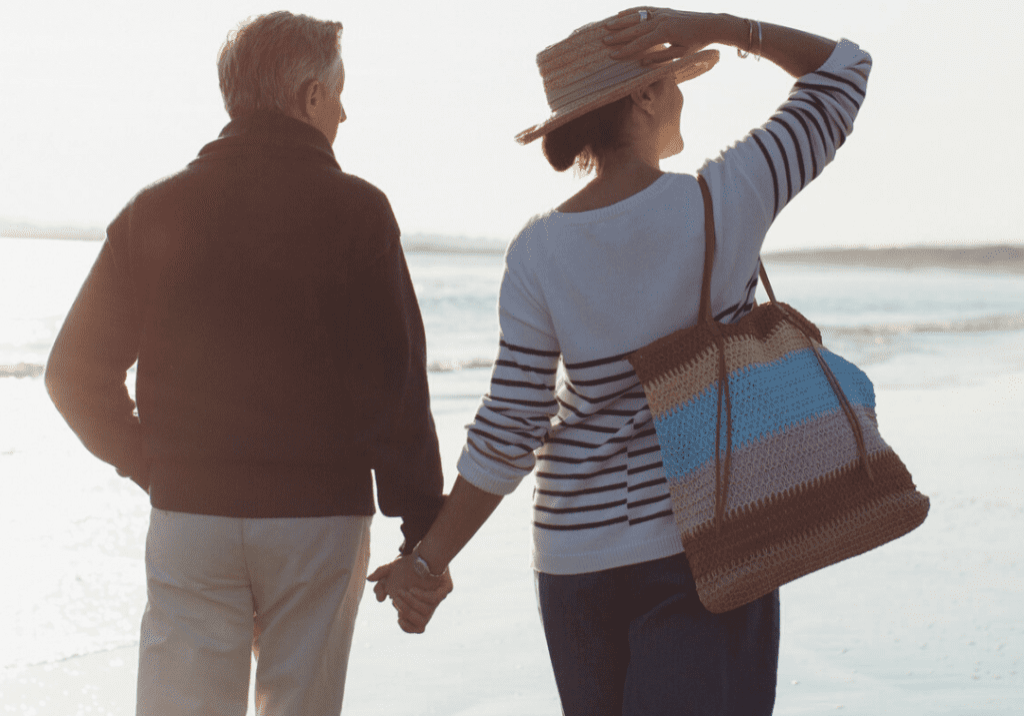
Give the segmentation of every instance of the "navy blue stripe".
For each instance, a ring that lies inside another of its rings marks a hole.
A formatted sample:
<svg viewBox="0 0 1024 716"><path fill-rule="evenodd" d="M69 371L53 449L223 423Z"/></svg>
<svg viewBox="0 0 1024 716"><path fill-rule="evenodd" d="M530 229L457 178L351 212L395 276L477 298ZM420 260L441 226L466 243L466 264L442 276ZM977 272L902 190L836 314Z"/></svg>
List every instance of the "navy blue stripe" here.
<svg viewBox="0 0 1024 716"><path fill-rule="evenodd" d="M782 206L788 205L793 196L792 181L788 155L782 142L771 130L766 128L765 130L774 140L781 154L784 166L786 176L787 196L786 200Z"/></svg>
<svg viewBox="0 0 1024 716"><path fill-rule="evenodd" d="M632 370L620 373L604 378L592 380L585 380L571 379L574 384L578 386L583 386L587 387L601 385L620 381L631 378L635 378L635 372ZM569 365L566 370L570 370Z"/></svg>
<svg viewBox="0 0 1024 716"><path fill-rule="evenodd" d="M635 485L631 485L627 488L627 492L632 492L651 487L667 484L667 478L660 478L658 479L652 480Z"/></svg>
<svg viewBox="0 0 1024 716"><path fill-rule="evenodd" d="M866 97L866 92L862 89L853 81L832 73L823 71L818 71L813 74L816 74L825 77L839 83L846 84L856 92L862 98Z"/></svg>
<svg viewBox="0 0 1024 716"><path fill-rule="evenodd" d="M827 153L829 145L828 140L826 140L824 132L818 120L811 111L811 110L802 106L793 106L792 110L812 123L816 130L821 143L823 156Z"/></svg>
<svg viewBox="0 0 1024 716"><path fill-rule="evenodd" d="M499 366L517 369L522 371L547 375L557 375L557 368L551 369L527 366L511 361L503 360L499 359L494 363Z"/></svg>
<svg viewBox="0 0 1024 716"><path fill-rule="evenodd" d="M602 469L588 473L575 473L571 474L559 473L554 473L542 471L537 471L535 476L553 480L583 480L626 471L625 465L620 465Z"/></svg>
<svg viewBox="0 0 1024 716"><path fill-rule="evenodd" d="M556 508L534 505L535 510L551 514L574 514L597 511L601 511L621 507L627 504L627 500L623 499L617 501L606 503L569 508Z"/></svg>
<svg viewBox="0 0 1024 716"><path fill-rule="evenodd" d="M552 392L556 389L554 385L538 384L525 381L515 381L494 377L491 381L492 385L499 385L509 387L531 389L546 392Z"/></svg>
<svg viewBox="0 0 1024 716"><path fill-rule="evenodd" d="M556 401L530 401L500 396L496 396L492 394L487 395L493 400L520 406L546 408L556 408L557 410L558 405Z"/></svg>
<svg viewBox="0 0 1024 716"><path fill-rule="evenodd" d="M828 132L830 141L826 145L826 153L828 153L829 148L834 149L837 141L833 127L837 122L831 115L826 105L815 95L810 95L800 99L812 107L821 117L825 127Z"/></svg>
<svg viewBox="0 0 1024 716"><path fill-rule="evenodd" d="M519 428L496 423L486 418L478 412L475 420L488 426L501 431L510 432L518 435L522 433L522 432ZM520 424L524 424L530 429L530 433L532 433L542 426L533 426L523 420ZM507 417L514 417L512 416L504 416ZM521 419L516 418L517 421Z"/></svg>
<svg viewBox="0 0 1024 716"><path fill-rule="evenodd" d="M489 457L490 458L509 466L513 466L512 462L504 456L484 449L473 440L471 436L467 432L467 442L475 448L479 452Z"/></svg>
<svg viewBox="0 0 1024 716"><path fill-rule="evenodd" d="M582 424L569 426L573 429L604 434L613 434L619 432L620 428L600 426ZM567 424L563 422L557 422L554 427L561 427Z"/></svg>
<svg viewBox="0 0 1024 716"><path fill-rule="evenodd" d="M796 82L794 86L800 89L804 89L813 92L818 92L828 95L834 99L837 92L848 100L859 110L861 103L857 98L853 97L842 88L825 85L815 84L804 82Z"/></svg>
<svg viewBox="0 0 1024 716"><path fill-rule="evenodd" d="M637 451L631 451L627 453L630 458L636 458L645 455L660 451L660 445L656 445Z"/></svg>
<svg viewBox="0 0 1024 716"><path fill-rule="evenodd" d="M806 174L805 165L803 157L803 153L797 133L793 130L791 126L779 116L775 118L776 123L785 128L793 142L796 152L798 165L800 172L800 186L794 194L802 190L806 185Z"/></svg>
<svg viewBox="0 0 1024 716"><path fill-rule="evenodd" d="M506 348L511 351L524 354L545 357L556 358L560 356L560 352L541 351L508 343L504 340L500 340L500 346Z"/></svg>
<svg viewBox="0 0 1024 716"><path fill-rule="evenodd" d="M769 167L773 182L774 196L774 204L773 219L778 215L779 209L779 190L777 174L769 152L756 133L752 133L751 137L757 144L761 150Z"/></svg>
<svg viewBox="0 0 1024 716"><path fill-rule="evenodd" d="M547 496L560 497L575 497L617 490L627 487L625 482L611 485L572 491L561 491L537 489L535 493Z"/></svg>
<svg viewBox="0 0 1024 716"><path fill-rule="evenodd" d="M513 408L509 408L501 406L492 406L485 408L492 412L496 413L504 418L515 421L528 428L535 428L539 426L529 420L513 414L512 413ZM548 422L547 417L538 417L537 421L542 424Z"/></svg>
<svg viewBox="0 0 1024 716"><path fill-rule="evenodd" d="M576 390L571 380L564 383L564 387L570 392L582 400L592 404L600 404L608 402L628 394L632 390L636 387L635 383L614 392L602 395L593 396L587 395ZM642 393L640 397L644 397Z"/></svg>
<svg viewBox="0 0 1024 716"><path fill-rule="evenodd" d="M508 447L514 447L522 450L524 454L533 452L534 448L518 443L509 441L474 426L472 426L468 429L468 433L472 433L485 438L494 443Z"/></svg>
<svg viewBox="0 0 1024 716"><path fill-rule="evenodd" d="M636 475L650 470L660 468L664 466L661 460L660 461L636 468L631 468L627 470L627 475Z"/></svg>
<svg viewBox="0 0 1024 716"><path fill-rule="evenodd" d="M672 516L671 510L665 510L667 511L662 511L655 514L632 519L628 521L631 526L641 524L645 522L660 518Z"/></svg>
<svg viewBox="0 0 1024 716"><path fill-rule="evenodd" d="M812 182L818 175L818 168L815 150L813 146L812 135L806 121L796 109L791 107L786 107L783 111L792 116L799 122L804 131L808 143L812 166Z"/></svg>
<svg viewBox="0 0 1024 716"><path fill-rule="evenodd" d="M564 363L567 370L571 369L575 370L596 367L605 365L623 360L630 354L628 352L614 356L585 362L573 363Z"/></svg>
<svg viewBox="0 0 1024 716"><path fill-rule="evenodd" d="M669 499L669 494L664 494L659 496L649 498L628 504L626 509L633 509L664 501Z"/></svg>
<svg viewBox="0 0 1024 716"><path fill-rule="evenodd" d="M551 462L564 464L581 465L586 463L599 462L605 462L626 453L629 448L623 447L617 451L606 456L583 457L577 458L564 456L544 455L538 456L538 461Z"/></svg>
<svg viewBox="0 0 1024 716"><path fill-rule="evenodd" d="M625 516L615 518L598 522L569 525L553 525L534 521L533 525L538 528L559 531L571 531L597 528L624 522L628 522L628 518Z"/></svg>

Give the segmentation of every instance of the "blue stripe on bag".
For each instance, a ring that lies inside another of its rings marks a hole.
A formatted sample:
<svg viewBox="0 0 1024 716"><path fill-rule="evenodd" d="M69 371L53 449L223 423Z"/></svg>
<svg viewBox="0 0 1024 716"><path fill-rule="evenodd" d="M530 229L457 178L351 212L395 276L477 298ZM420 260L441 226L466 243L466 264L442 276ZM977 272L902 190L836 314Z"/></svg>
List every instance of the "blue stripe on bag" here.
<svg viewBox="0 0 1024 716"><path fill-rule="evenodd" d="M729 373L729 384L732 402L733 451L770 435L799 428L802 423L842 409L811 349L792 352L773 362L754 365ZM715 430L718 402L717 380L693 400L654 422L661 444L665 472L670 477L682 477L715 458ZM851 405L875 408L875 396L871 382L863 371L841 357L822 348L821 354L841 384ZM772 410L755 411L743 409L748 402L763 409L768 402L753 397L765 393L775 396L771 402ZM723 417L720 451L724 459L726 425Z"/></svg>

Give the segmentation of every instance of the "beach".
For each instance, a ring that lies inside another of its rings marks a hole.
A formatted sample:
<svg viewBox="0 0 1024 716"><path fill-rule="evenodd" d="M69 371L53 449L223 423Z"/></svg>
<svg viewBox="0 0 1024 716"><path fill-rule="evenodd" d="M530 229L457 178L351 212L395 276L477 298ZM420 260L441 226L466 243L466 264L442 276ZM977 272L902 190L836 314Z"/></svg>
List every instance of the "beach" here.
<svg viewBox="0 0 1024 716"><path fill-rule="evenodd" d="M988 715L1024 713L1024 622L1018 615L1024 600L1024 456L1024 331L1000 324L994 330L901 332L878 322L869 306L842 325L831 321L828 305L819 311L840 343L851 348L875 384L881 433L908 466L919 489L931 499L930 516L919 529L892 543L782 587L782 633L776 714ZM145 493L87 453L48 401L41 377L26 368L1 380L0 445L0 490L5 516L0 534L10 546L3 559L6 588L0 598L0 700L4 713L38 715L133 714L139 619L146 602L143 552L149 509ZM441 606L423 636L400 632L390 603L378 604L368 588L361 604L349 668L343 714L537 716L561 713L537 609L530 558L530 488L525 484L508 497L451 566L456 589ZM430 382L448 489L469 423L489 380L489 368L479 365L495 336L482 327L478 347L462 350L466 337L437 334L442 317L453 315L430 286L452 273L439 258L409 258L431 340L435 335ZM371 569L393 558L401 538L397 521L378 514L373 520ZM26 366L39 365L47 340L18 321L8 323L26 334L25 347L6 349ZM457 259L458 268L489 286L500 272L500 257ZM895 326L939 324L953 315L931 305L908 317L891 307ZM1000 269L977 279L984 285L1001 283L1011 304L1024 278ZM976 310L957 297L965 321L1017 314L1010 303ZM803 273L776 264L775 289L793 294ZM878 273L880 284L914 278L904 268L856 275L855 286ZM924 279L939 287L958 280L948 269L930 266ZM493 322L493 298L476 296L473 301L489 301L479 320Z"/></svg>

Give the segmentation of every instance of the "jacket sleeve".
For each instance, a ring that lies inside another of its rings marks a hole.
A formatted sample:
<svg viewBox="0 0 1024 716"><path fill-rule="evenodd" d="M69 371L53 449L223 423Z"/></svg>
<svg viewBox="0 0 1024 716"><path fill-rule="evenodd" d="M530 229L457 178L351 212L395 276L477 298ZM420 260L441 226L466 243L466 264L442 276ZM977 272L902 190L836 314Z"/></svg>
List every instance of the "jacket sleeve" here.
<svg viewBox="0 0 1024 716"><path fill-rule="evenodd" d="M421 314L400 241L397 223L386 198L381 197L381 205L374 212L368 230L373 235L365 254L354 264L352 301L349 310L349 392L355 412L356 439L374 469L379 507L385 515L402 517L406 554L424 536L443 504L443 480L437 435L431 412L427 377L425 335Z"/></svg>
<svg viewBox="0 0 1024 716"><path fill-rule="evenodd" d="M70 310L52 348L46 367L45 381L48 392L58 410L89 451L114 466L119 474L130 477L144 489L148 489L148 472L151 461L147 454L143 430L125 384L128 369L136 362L139 348L139 319L126 269L119 263L110 238L123 224L124 212L108 229L108 235L90 272Z"/></svg>

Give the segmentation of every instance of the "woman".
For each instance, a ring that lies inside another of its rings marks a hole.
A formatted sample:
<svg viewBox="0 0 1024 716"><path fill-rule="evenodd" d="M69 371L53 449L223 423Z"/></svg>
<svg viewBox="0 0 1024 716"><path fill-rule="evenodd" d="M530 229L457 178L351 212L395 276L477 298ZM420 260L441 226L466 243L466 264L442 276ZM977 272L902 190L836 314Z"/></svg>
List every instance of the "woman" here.
<svg viewBox="0 0 1024 716"><path fill-rule="evenodd" d="M501 345L491 384L469 432L457 480L440 516L412 554L376 572L378 598L391 594L406 630L423 629L440 595L412 589L415 568L447 578L447 566L507 493L534 471L534 560L543 622L564 714L769 714L773 709L778 660L779 606L777 591L727 614L711 614L699 602L672 515L657 439L642 387L626 359L630 352L696 321L704 256L704 209L696 176L661 172L659 161L683 150L679 128L682 96L676 83L708 70L718 57L699 52L711 44L726 44L770 60L798 79L786 103L765 123L698 171L710 188L718 240L712 282L712 306L718 321L735 322L753 306L762 241L775 216L829 162L850 131L864 95L871 58L852 43L831 41L789 28L729 16L647 8L584 27L538 56L553 117L518 136L523 143L542 136L544 153L555 169L597 170L595 179L557 208L532 219L509 246L499 300ZM564 364L565 378L555 387L559 359Z"/></svg>

